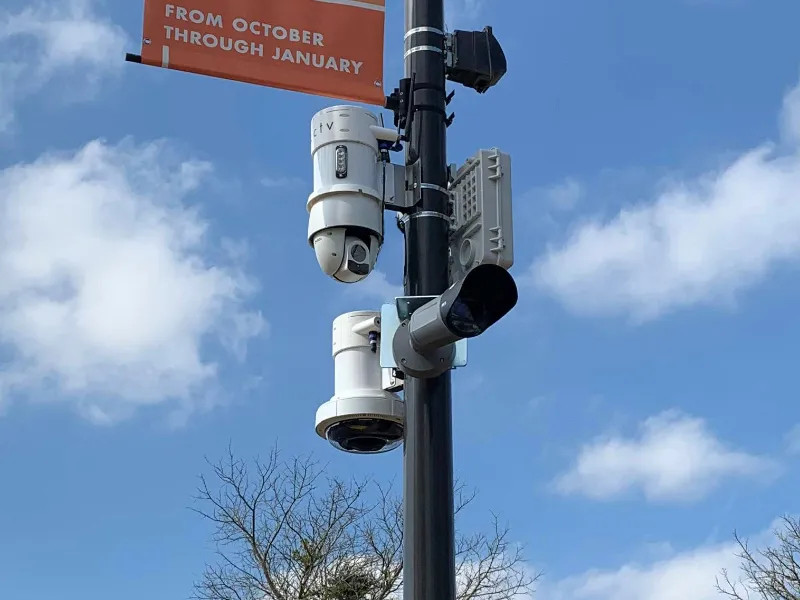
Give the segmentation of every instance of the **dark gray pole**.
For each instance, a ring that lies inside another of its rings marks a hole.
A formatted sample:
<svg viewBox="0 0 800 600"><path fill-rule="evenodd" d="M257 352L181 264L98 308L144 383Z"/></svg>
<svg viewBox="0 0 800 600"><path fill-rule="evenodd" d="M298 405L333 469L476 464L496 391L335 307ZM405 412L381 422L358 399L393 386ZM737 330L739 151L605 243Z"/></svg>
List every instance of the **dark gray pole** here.
<svg viewBox="0 0 800 600"><path fill-rule="evenodd" d="M451 378L449 373L434 379L407 379L405 383L406 416L404 453L404 600L455 600L454 517ZM406 0L406 77L413 77L415 91L412 136L406 152L409 165L419 159L422 202L405 218L406 258L405 293L410 296L438 295L448 288L448 210L446 142L446 105L444 47L444 15L443 0Z"/></svg>

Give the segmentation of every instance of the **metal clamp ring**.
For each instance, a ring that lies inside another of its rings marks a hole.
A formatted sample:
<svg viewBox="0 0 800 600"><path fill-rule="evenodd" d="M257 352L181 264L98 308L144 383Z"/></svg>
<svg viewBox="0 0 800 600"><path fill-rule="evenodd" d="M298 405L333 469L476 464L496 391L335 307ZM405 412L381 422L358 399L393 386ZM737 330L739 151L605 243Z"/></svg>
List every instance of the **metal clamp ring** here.
<svg viewBox="0 0 800 600"><path fill-rule="evenodd" d="M418 184L420 189L426 189L431 190L438 191L447 195L451 194L447 188L433 184L423 183Z"/></svg>
<svg viewBox="0 0 800 600"><path fill-rule="evenodd" d="M419 33L431 33L440 35L444 36L445 35L443 31L437 28L424 26L426 27L419 27L408 30L405 36L406 40L412 36Z"/></svg>
<svg viewBox="0 0 800 600"><path fill-rule="evenodd" d="M441 48L434 46L426 45L421 46L417 46L410 49L405 52L404 57L407 58L413 53L426 51L440 53L438 54L443 54L444 52Z"/></svg>
<svg viewBox="0 0 800 600"><path fill-rule="evenodd" d="M444 220L449 223L451 221L451 217L443 213L438 212L434 211L421 211L419 212L405 215L399 219L404 225L408 223L411 219L422 218L439 218Z"/></svg>

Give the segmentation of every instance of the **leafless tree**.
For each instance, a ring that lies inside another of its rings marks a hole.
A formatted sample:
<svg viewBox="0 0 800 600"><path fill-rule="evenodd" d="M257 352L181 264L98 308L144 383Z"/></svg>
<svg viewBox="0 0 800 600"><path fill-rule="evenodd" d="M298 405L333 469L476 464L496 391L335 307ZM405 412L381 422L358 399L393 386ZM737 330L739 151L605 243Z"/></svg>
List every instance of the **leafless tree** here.
<svg viewBox="0 0 800 600"><path fill-rule="evenodd" d="M738 556L741 560L741 574L738 578L724 571L717 587L722 594L734 600L800 600L800 519L794 519L788 516L783 518L782 523L774 532L775 544L762 550L752 550L747 541L735 535L740 550Z"/></svg>
<svg viewBox="0 0 800 600"><path fill-rule="evenodd" d="M349 481L327 476L313 459L282 460L276 450L266 460L242 461L230 451L225 459L212 465L213 479L201 477L196 511L214 524L218 561L207 566L202 580L195 586L198 600L393 600L400 597L403 580L403 526L402 501L391 489L369 480ZM510 600L530 594L535 580L526 568L520 548L509 541L509 531L494 518L491 533L457 537L458 600ZM474 497L456 489L457 513L467 506Z"/></svg>

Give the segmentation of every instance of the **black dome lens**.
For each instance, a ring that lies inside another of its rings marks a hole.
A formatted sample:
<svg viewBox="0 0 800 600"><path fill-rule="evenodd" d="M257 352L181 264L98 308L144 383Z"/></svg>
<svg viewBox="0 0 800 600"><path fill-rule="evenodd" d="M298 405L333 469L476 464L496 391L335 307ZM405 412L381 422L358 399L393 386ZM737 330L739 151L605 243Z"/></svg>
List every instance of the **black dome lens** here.
<svg viewBox="0 0 800 600"><path fill-rule="evenodd" d="M341 450L354 453L375 453L386 452L395 448L401 444L403 439L403 426L399 423L382 419L356 419L335 424L329 428L326 435L329 441Z"/></svg>
<svg viewBox="0 0 800 600"><path fill-rule="evenodd" d="M346 442L346 448L355 452L368 453L373 453L380 452L385 447L387 442L385 440L374 438L362 437L364 438L355 438Z"/></svg>

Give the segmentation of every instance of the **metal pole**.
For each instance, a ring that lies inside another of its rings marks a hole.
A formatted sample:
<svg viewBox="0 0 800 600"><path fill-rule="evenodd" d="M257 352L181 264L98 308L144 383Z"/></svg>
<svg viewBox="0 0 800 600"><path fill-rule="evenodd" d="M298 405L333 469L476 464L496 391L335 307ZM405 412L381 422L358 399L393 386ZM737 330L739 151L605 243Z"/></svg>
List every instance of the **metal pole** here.
<svg viewBox="0 0 800 600"><path fill-rule="evenodd" d="M446 104L444 46L444 0L406 0L405 77L414 77L414 108L412 136L407 149L407 164L419 161L421 202L404 220L406 247L405 293L410 296L439 295L449 286L448 265L449 200L446 149ZM405 383L406 416L404 454L404 600L455 600L454 515L451 381L449 372L435 379L407 379Z"/></svg>

